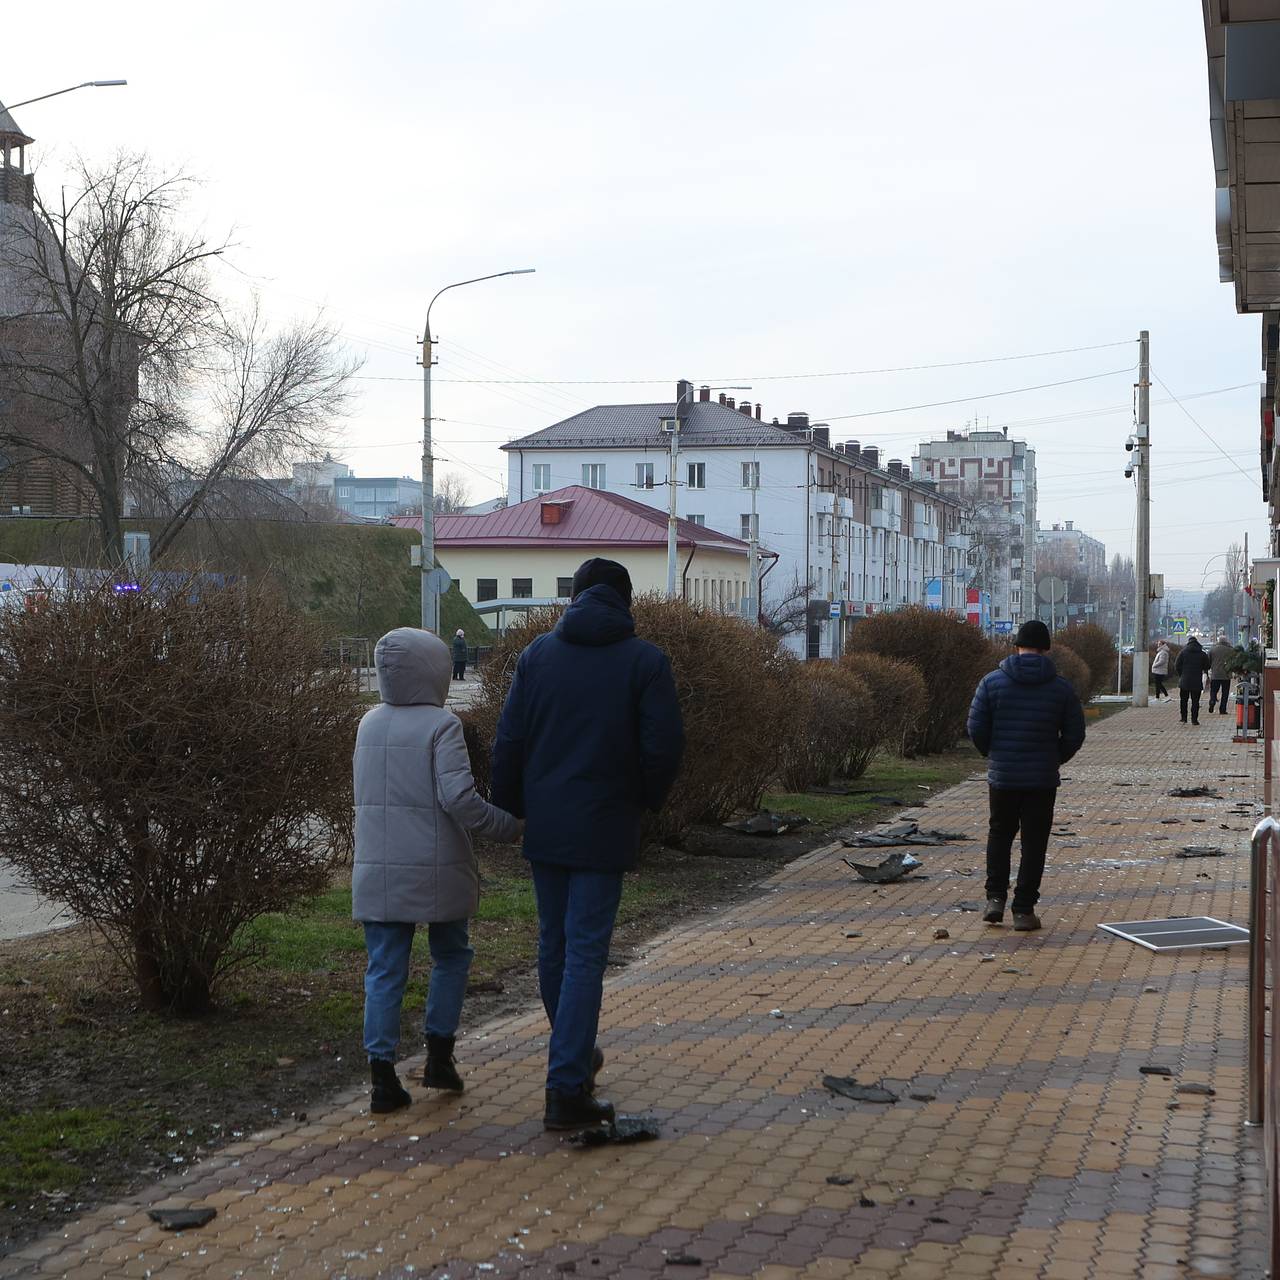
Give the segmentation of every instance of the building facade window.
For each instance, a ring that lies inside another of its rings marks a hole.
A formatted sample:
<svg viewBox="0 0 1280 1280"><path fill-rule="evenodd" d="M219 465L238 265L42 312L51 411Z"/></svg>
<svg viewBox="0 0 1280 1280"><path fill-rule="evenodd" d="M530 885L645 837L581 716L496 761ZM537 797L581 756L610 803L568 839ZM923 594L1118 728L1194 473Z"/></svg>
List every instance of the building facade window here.
<svg viewBox="0 0 1280 1280"><path fill-rule="evenodd" d="M758 461L741 462L741 487L745 489L758 489L760 482L760 465Z"/></svg>
<svg viewBox="0 0 1280 1280"><path fill-rule="evenodd" d="M744 513L740 516L741 532L741 539L748 540L754 537L758 538L758 514L753 516L751 513Z"/></svg>
<svg viewBox="0 0 1280 1280"><path fill-rule="evenodd" d="M546 463L533 463L532 470L533 490L535 494L548 493L551 489L551 465Z"/></svg>
<svg viewBox="0 0 1280 1280"><path fill-rule="evenodd" d="M691 513L685 518L691 523L701 526L705 526L706 522L706 518L705 514L695 514Z"/></svg>
<svg viewBox="0 0 1280 1280"><path fill-rule="evenodd" d="M584 487L600 490L606 489L606 465L602 463L583 463L582 468L582 483Z"/></svg>
<svg viewBox="0 0 1280 1280"><path fill-rule="evenodd" d="M572 586L573 582L572 576L568 577L557 577L557 596L560 598L572 598L573 590Z"/></svg>
<svg viewBox="0 0 1280 1280"><path fill-rule="evenodd" d="M706 485L705 472L705 463L699 463L689 462L687 466L687 489L705 489Z"/></svg>
<svg viewBox="0 0 1280 1280"><path fill-rule="evenodd" d="M654 489L654 464L650 462L635 463L635 487L650 490Z"/></svg>
<svg viewBox="0 0 1280 1280"><path fill-rule="evenodd" d="M532 598L533 594L531 578L512 578L512 598Z"/></svg>
<svg viewBox="0 0 1280 1280"><path fill-rule="evenodd" d="M497 579L482 578L477 580L476 601L481 602L497 599Z"/></svg>

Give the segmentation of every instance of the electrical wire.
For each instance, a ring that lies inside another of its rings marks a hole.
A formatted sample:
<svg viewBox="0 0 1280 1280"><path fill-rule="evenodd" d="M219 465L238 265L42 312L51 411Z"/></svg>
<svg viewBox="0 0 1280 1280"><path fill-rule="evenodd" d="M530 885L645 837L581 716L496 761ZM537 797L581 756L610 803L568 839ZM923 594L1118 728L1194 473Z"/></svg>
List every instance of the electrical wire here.
<svg viewBox="0 0 1280 1280"><path fill-rule="evenodd" d="M1253 484L1260 486L1261 482L1260 477L1251 475L1236 463L1211 434L1205 429L1158 375L1153 370L1151 374L1196 428L1214 447L1220 453Z"/></svg>

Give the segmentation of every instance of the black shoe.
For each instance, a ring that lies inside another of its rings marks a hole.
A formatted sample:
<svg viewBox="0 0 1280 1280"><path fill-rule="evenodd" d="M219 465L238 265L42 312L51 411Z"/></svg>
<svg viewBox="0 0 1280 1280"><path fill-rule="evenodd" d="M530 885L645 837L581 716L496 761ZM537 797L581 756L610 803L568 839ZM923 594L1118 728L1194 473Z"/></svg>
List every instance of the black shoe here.
<svg viewBox="0 0 1280 1280"><path fill-rule="evenodd" d="M570 1130L613 1122L616 1111L611 1103L593 1098L584 1088L575 1093L567 1093L547 1088L545 1095L544 1128L550 1130Z"/></svg>
<svg viewBox="0 0 1280 1280"><path fill-rule="evenodd" d="M1197 726L1201 723L1198 719L1193 719L1191 722L1192 725Z"/></svg>
<svg viewBox="0 0 1280 1280"><path fill-rule="evenodd" d="M593 1050L591 1070L587 1086L587 1093L594 1094L596 1086L597 1077L604 1064L605 1059L602 1051L597 1044Z"/></svg>
<svg viewBox="0 0 1280 1280"><path fill-rule="evenodd" d="M457 1070L453 1055L455 1037L427 1036L427 1059L423 1076L424 1087L441 1089L453 1092L463 1092L464 1084Z"/></svg>
<svg viewBox="0 0 1280 1280"><path fill-rule="evenodd" d="M412 1097L403 1087L397 1076L394 1063L386 1060L372 1059L370 1063L371 1085L370 1112L380 1114L394 1111L409 1105Z"/></svg>
<svg viewBox="0 0 1280 1280"><path fill-rule="evenodd" d="M1039 918L1033 912L1021 913L1014 911L1012 918L1014 931L1036 931L1042 929L1042 924Z"/></svg>
<svg viewBox="0 0 1280 1280"><path fill-rule="evenodd" d="M996 898L988 898L986 904L983 920L988 923L995 924L1002 922L1006 903L1004 899Z"/></svg>
<svg viewBox="0 0 1280 1280"><path fill-rule="evenodd" d="M1186 717L1184 716L1182 717L1181 718L1181 722L1185 724L1188 722Z"/></svg>

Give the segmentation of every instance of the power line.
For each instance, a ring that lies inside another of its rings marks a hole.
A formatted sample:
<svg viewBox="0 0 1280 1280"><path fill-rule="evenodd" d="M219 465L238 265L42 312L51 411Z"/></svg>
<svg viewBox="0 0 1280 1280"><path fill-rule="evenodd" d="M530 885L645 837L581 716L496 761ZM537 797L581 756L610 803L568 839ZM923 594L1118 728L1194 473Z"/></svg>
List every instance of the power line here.
<svg viewBox="0 0 1280 1280"><path fill-rule="evenodd" d="M1153 375L1164 389L1201 434L1205 436L1222 455L1253 484L1260 484L1259 478L1251 475L1242 468L1222 447L1218 442L1197 420L1158 375L1153 370Z"/></svg>

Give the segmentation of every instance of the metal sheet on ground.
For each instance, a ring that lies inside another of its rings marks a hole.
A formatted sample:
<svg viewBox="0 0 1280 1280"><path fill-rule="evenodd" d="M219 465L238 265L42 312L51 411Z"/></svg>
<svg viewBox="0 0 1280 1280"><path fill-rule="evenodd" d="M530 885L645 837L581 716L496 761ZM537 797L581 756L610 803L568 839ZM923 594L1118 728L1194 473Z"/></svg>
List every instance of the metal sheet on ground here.
<svg viewBox="0 0 1280 1280"><path fill-rule="evenodd" d="M1151 950L1162 951L1248 944L1250 931L1242 927L1209 917L1200 916L1098 924L1098 928Z"/></svg>

